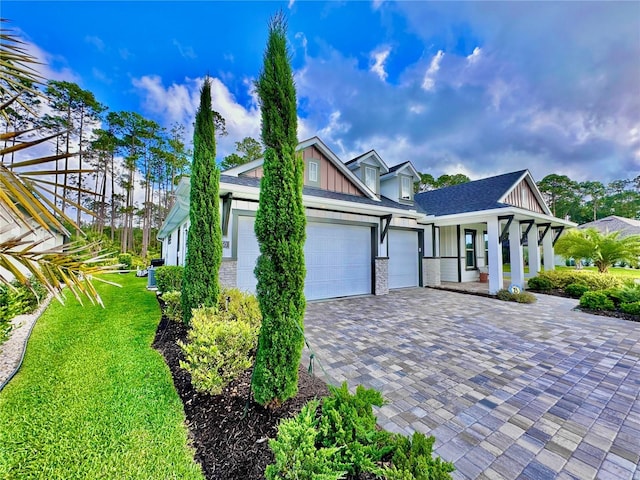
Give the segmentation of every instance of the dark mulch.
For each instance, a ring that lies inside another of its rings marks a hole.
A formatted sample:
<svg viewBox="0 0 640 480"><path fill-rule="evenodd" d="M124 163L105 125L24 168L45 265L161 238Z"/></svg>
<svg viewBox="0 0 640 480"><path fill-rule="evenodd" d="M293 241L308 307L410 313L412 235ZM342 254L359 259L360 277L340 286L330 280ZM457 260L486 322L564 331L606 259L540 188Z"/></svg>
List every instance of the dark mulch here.
<svg viewBox="0 0 640 480"><path fill-rule="evenodd" d="M586 313L631 321L640 322L640 316L628 314L618 310L612 311L598 310L594 310L577 305L574 309ZM553 289L549 291L528 290L528 291L537 293L568 298L572 298L577 301L579 300L568 294L561 289Z"/></svg>
<svg viewBox="0 0 640 480"><path fill-rule="evenodd" d="M179 362L184 356L176 341L186 339L187 328L184 324L171 321L163 318L158 327L153 345L164 357L171 371L176 389L183 402L187 423L196 452L196 460L201 464L205 477L209 480L263 480L265 467L273 461L273 455L268 446L268 439L276 436L278 423L283 419L296 415L305 403L311 399L328 395L326 383L310 375L301 367L299 374L299 392L296 397L285 402L279 408L267 409L250 401L246 411L251 372L247 371L238 379L225 388L222 394L213 396L195 391L191 384L190 374L179 367Z"/></svg>

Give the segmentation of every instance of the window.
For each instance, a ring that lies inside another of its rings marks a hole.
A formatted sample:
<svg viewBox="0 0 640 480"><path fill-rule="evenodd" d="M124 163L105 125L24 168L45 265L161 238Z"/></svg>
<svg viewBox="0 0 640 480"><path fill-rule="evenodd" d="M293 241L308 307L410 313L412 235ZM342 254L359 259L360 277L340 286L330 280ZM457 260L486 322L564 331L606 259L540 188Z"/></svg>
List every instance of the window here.
<svg viewBox="0 0 640 480"><path fill-rule="evenodd" d="M486 231L483 233L484 244L485 266L488 266L489 262L488 261L488 235Z"/></svg>
<svg viewBox="0 0 640 480"><path fill-rule="evenodd" d="M309 160L307 166L307 172L308 185L320 187L320 171L319 173L320 168L319 161L315 160Z"/></svg>
<svg viewBox="0 0 640 480"><path fill-rule="evenodd" d="M401 176L401 200L412 200L412 177L406 176Z"/></svg>
<svg viewBox="0 0 640 480"><path fill-rule="evenodd" d="M172 241L172 237L171 233L168 237L168 245L171 245Z"/></svg>
<svg viewBox="0 0 640 480"><path fill-rule="evenodd" d="M366 186L371 189L375 193L377 193L377 169L373 167L365 166L364 169L364 178Z"/></svg>
<svg viewBox="0 0 640 480"><path fill-rule="evenodd" d="M465 230L465 239L466 269L469 270L476 269L476 249L475 230Z"/></svg>

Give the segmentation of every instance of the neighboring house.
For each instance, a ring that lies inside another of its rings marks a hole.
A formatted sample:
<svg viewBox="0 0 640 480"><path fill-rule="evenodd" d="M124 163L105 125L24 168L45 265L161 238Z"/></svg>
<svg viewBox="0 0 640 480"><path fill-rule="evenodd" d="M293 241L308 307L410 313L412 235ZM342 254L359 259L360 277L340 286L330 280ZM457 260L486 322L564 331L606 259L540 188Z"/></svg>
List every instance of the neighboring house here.
<svg viewBox="0 0 640 480"><path fill-rule="evenodd" d="M583 224L578 226L579 229L595 228L602 233L606 234L614 232L620 232L619 238L622 238L633 235L640 235L640 221L632 219L612 215L607 217L594 221Z"/></svg>
<svg viewBox="0 0 640 480"><path fill-rule="evenodd" d="M52 232L48 232L44 229L25 211L23 211L24 217L29 224L31 228L27 228L23 222L17 220L14 212L9 211L5 205L0 202L0 244L3 248L7 247L9 251L16 251L25 249L29 245L34 245L33 252L41 252L50 250L63 245L64 241L64 235L56 230ZM14 275L10 273L7 269L0 267L0 276L9 279L13 279ZM30 275L30 272L24 267L18 263L13 262L23 274ZM5 255L5 258L10 259L10 255ZM16 244L12 248L11 244Z"/></svg>
<svg viewBox="0 0 640 480"><path fill-rule="evenodd" d="M307 232L305 256L307 270L305 297L310 300L365 294L387 294L389 289L430 285L439 285L441 281L478 281L478 268L483 266L483 232L487 230L488 242L496 244L488 249L490 292L499 290L497 278L502 278L502 252L498 245L499 241L517 235L512 258L519 258L523 270L521 237L524 227L527 232L525 236L553 251L553 233L572 223L552 217L528 172L517 172L498 182L488 179L470 183L461 191L458 186L413 196L413 183L419 181L419 174L409 161L391 167L373 150L344 163L316 136L297 145L305 164L303 198L307 216ZM255 217L258 207L263 160L259 159L223 172L220 180L223 257L220 273L221 283L255 292L256 280L253 271L260 251L254 231ZM184 265L188 226L190 178L182 178L176 192L176 202L158 233L166 265Z"/></svg>

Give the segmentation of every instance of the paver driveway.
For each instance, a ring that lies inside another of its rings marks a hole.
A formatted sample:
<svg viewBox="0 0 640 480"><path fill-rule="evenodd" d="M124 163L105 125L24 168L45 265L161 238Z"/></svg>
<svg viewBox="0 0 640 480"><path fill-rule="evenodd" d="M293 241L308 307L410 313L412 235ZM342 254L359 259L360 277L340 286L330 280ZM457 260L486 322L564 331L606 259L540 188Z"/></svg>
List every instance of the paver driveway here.
<svg viewBox="0 0 640 480"><path fill-rule="evenodd" d="M381 390L390 403L377 411L379 423L389 430L410 433L416 431L436 435L436 453L456 464L454 478L523 479L569 478L586 479L640 479L640 324L573 311L577 301L538 294L537 304L524 305L458 293L427 289L398 290L380 298L372 296L311 303L307 307L305 334L333 384L347 380L351 388L361 384ZM316 375L323 375L316 361Z"/></svg>

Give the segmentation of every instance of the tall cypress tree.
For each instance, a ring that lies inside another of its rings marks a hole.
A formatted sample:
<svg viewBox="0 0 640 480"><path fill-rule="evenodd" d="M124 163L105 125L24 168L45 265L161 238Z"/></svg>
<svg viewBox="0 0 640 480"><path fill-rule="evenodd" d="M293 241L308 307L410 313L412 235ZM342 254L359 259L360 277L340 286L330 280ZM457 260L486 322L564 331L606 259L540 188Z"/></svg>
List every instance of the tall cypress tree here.
<svg viewBox="0 0 640 480"><path fill-rule="evenodd" d="M187 241L187 248L182 289L182 305L185 322L190 322L192 308L216 306L219 292L219 282L218 277L222 254L221 229L219 205L219 187L220 173L215 160L216 151L214 115L212 108L210 79L206 78L201 90L200 105L196 115L194 134L194 151L191 178L190 203L190 226Z"/></svg>
<svg viewBox="0 0 640 480"><path fill-rule="evenodd" d="M277 404L296 395L298 386L298 369L303 347L303 325L305 306L304 287L305 273L304 248L306 221L302 198L304 164L301 156L296 154L297 132L296 94L286 41L286 19L280 12L272 18L269 24L269 37L264 56L263 69L256 84L261 104L262 125L261 136L265 148L264 167L255 230L261 253L255 269L257 280L257 294L263 318L259 338L253 377L254 400L261 404Z"/></svg>

